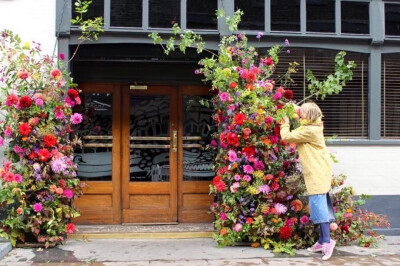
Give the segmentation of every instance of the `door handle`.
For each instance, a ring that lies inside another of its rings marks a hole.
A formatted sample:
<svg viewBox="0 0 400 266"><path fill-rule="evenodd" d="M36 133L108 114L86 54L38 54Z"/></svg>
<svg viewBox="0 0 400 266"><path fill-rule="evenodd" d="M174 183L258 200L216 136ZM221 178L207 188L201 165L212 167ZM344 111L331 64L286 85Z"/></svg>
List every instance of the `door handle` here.
<svg viewBox="0 0 400 266"><path fill-rule="evenodd" d="M177 130L173 130L173 152L177 152Z"/></svg>

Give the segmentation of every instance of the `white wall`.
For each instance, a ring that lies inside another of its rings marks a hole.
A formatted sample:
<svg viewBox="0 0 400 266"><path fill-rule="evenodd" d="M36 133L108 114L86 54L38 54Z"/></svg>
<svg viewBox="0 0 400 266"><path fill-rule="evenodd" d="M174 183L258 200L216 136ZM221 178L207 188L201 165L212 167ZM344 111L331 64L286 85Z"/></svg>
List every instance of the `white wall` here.
<svg viewBox="0 0 400 266"><path fill-rule="evenodd" d="M56 0L0 0L0 31L7 29L11 30L19 35L23 41L33 41L41 43L43 52L43 54L52 54L56 40L55 35L55 10Z"/></svg>
<svg viewBox="0 0 400 266"><path fill-rule="evenodd" d="M400 195L400 146L334 146L332 145L327 147L334 155L339 162L337 164L333 164L333 170L334 174L342 173L347 175L347 183L353 186L357 195L363 194L376 195Z"/></svg>

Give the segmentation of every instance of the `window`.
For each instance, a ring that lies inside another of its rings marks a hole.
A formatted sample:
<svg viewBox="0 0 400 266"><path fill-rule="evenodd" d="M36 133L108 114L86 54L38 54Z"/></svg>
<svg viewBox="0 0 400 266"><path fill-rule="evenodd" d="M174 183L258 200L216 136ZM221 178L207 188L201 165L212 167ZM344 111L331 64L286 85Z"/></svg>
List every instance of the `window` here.
<svg viewBox="0 0 400 266"><path fill-rule="evenodd" d="M142 0L120 0L118 1L111 1L111 26L124 27L142 27Z"/></svg>
<svg viewBox="0 0 400 266"><path fill-rule="evenodd" d="M386 35L396 35L400 36L400 4L385 4L385 31Z"/></svg>
<svg viewBox="0 0 400 266"><path fill-rule="evenodd" d="M235 10L239 9L245 12L240 23L239 26L240 29L255 30L264 32L264 15L265 11L264 6L264 0L235 0L234 7Z"/></svg>
<svg viewBox="0 0 400 266"><path fill-rule="evenodd" d="M217 29L217 19L215 13L218 8L217 0L209 1L187 0L187 28L194 29Z"/></svg>
<svg viewBox="0 0 400 266"><path fill-rule="evenodd" d="M163 0L149 0L149 26L155 28L171 28L174 23L180 23L180 0L171 0L167 1Z"/></svg>
<svg viewBox="0 0 400 266"><path fill-rule="evenodd" d="M368 132L368 55L348 52L346 56L345 60L354 60L358 67L353 72L353 80L347 83L346 86L340 94L327 96L324 101L312 99L321 107L324 117L324 133L327 137L336 135L340 138L368 138ZM287 86L294 91L294 99L298 101L310 95L307 86L304 69L311 69L316 77L322 80L328 75L334 72L334 58L338 51L321 49L292 49L291 54L281 54L276 73L285 73L289 62L295 61L300 64L297 68L298 72L291 75L295 83L293 86Z"/></svg>
<svg viewBox="0 0 400 266"><path fill-rule="evenodd" d="M382 72L381 80L382 84L381 89L381 136L384 138L399 138L400 136L400 67L400 54L399 53L395 54L387 54L383 55L382 62Z"/></svg>
<svg viewBox="0 0 400 266"><path fill-rule="evenodd" d="M335 32L335 0L306 0L306 28L308 32Z"/></svg>
<svg viewBox="0 0 400 266"><path fill-rule="evenodd" d="M271 0L271 31L300 31L300 0Z"/></svg>
<svg viewBox="0 0 400 266"><path fill-rule="evenodd" d="M104 0L93 0L88 9L88 12L83 15L83 19L85 20L88 19L92 19L96 17L104 17ZM73 3L72 9L73 11L73 17L79 16L78 15L78 14L74 12L75 3L76 1L74 0Z"/></svg>
<svg viewBox="0 0 400 266"><path fill-rule="evenodd" d="M351 2L345 1L341 3L341 27L343 33L350 33L369 34L369 2Z"/></svg>

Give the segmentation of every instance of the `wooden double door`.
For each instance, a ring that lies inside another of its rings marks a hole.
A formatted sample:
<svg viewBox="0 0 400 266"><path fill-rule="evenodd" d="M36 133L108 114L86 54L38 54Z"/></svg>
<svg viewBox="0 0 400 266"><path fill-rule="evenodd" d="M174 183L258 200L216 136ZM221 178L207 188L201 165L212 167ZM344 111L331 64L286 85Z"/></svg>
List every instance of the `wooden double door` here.
<svg viewBox="0 0 400 266"><path fill-rule="evenodd" d="M84 121L75 131L82 140L82 147L75 149L75 161L78 165L78 176L86 186L82 197L73 203L81 210L81 216L75 221L82 224L155 223L197 222L208 222L213 220L208 213L212 199L209 195L209 185L214 175L212 168L213 154L206 146L210 143L212 129L212 109L200 103L210 98L209 88L188 86L153 86L132 88L128 85L116 84L80 84L82 105L74 111L83 113Z"/></svg>

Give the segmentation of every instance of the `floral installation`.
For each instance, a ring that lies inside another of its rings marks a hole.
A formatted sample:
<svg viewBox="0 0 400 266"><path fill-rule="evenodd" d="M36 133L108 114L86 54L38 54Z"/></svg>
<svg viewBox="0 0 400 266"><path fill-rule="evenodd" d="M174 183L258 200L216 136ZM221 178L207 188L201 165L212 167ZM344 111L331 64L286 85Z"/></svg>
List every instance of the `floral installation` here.
<svg viewBox="0 0 400 266"><path fill-rule="evenodd" d="M13 247L18 243L33 242L41 243L45 246L63 242L67 235L75 232L75 226L70 219L80 215L71 203L73 199L79 196L82 192L77 173L77 166L73 161L73 144L69 139L69 135L72 131L71 126L82 122L82 115L72 112L72 107L79 105L81 101L69 75L63 68L64 55L60 54L58 58L41 54L41 49L38 43L22 43L19 36L7 30L0 33L0 73L1 107L3 114L0 123L0 144L5 146L6 159L0 171L1 180L0 201L4 218L0 223L0 236L10 238Z"/></svg>
<svg viewBox="0 0 400 266"><path fill-rule="evenodd" d="M218 55L210 50L211 56L199 61L200 68L194 73L203 75L217 93L211 103L215 111L214 118L218 128L210 147L214 149L216 154L214 168L216 174L210 187L210 192L215 198L211 211L214 216L215 232L213 236L220 247L248 241L254 247L262 246L275 252L294 254L296 249L312 245L318 239L314 226L310 220L305 186L302 180L302 172L295 144L282 141L280 135L280 122L287 115L291 120L292 127L299 126L300 109L294 105L293 92L287 87L291 82L290 74L296 72L296 63L289 64L286 74L279 76L274 72L279 62L279 53L288 49L289 41L285 40L285 45L271 47L267 53L259 53L257 49L248 45L246 33L237 33L237 26L243 13L239 10L234 13L234 18L226 18L229 28L234 34L222 37L219 46ZM370 244L380 237L373 233L368 236L364 234L372 231L373 226L388 226L386 217L366 212L359 211L358 207L362 200L354 201L351 187L340 187L345 179L340 175L340 179L334 178L332 185L336 190L333 196L335 209L336 223L332 224L332 235L342 245L358 239ZM329 95L340 92L348 81L352 79L352 70L355 66L354 62L344 62L345 52L339 52L335 59L335 73L320 81L315 78L311 71L307 72L308 87L313 97L324 98ZM196 47L198 52L202 52L204 47L201 36L194 34L191 30L182 31L176 23L172 29L174 36L165 41L156 33L149 34L155 44L160 44L166 53L174 51L176 46L183 52L189 47ZM219 9L218 16L225 16L224 11ZM181 42L177 45L175 36L179 36ZM258 33L256 38L261 40L262 34Z"/></svg>

